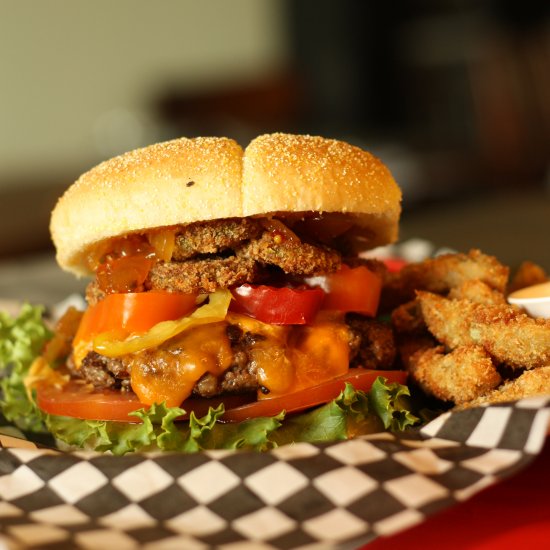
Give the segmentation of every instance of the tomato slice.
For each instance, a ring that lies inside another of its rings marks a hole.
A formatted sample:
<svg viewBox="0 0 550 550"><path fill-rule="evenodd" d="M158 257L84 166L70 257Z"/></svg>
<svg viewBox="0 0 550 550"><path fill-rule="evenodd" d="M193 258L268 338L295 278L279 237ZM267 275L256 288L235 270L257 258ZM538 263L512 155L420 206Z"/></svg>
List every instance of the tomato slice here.
<svg viewBox="0 0 550 550"><path fill-rule="evenodd" d="M324 297L324 291L319 288L290 288L286 287L278 288L273 286L244 284L232 290L234 300L231 308L234 312L245 314L265 323L280 325L293 325L308 324L312 322L320 308Z"/></svg>
<svg viewBox="0 0 550 550"><path fill-rule="evenodd" d="M167 320L175 320L185 316L196 307L196 294L188 294L161 292L141 292L139 293L125 293L109 294L97 304L87 309L83 316L74 340L74 345L81 341L89 341L96 335L107 332L116 332L121 334L144 333L158 323Z"/></svg>
<svg viewBox="0 0 550 550"><path fill-rule="evenodd" d="M61 388L53 385L41 384L36 388L37 401L38 407L46 413L88 420L101 420L140 423L139 418L128 414L143 408L148 409L149 405L141 403L135 393L109 389L93 390L87 385L76 381L71 381ZM180 406L189 413L181 419L186 419L193 410L198 418L208 413L210 407L217 407L222 401L227 409L241 406L255 400L255 394L247 394L243 395L231 395L207 399L203 398L189 398Z"/></svg>
<svg viewBox="0 0 550 550"><path fill-rule="evenodd" d="M92 390L85 384L73 381L60 388L53 385L41 384L36 388L37 406L46 413L83 419L98 420L109 420L127 422L139 422L139 418L128 416L129 413L148 406L142 404L133 392L122 392L118 390Z"/></svg>
<svg viewBox="0 0 550 550"><path fill-rule="evenodd" d="M351 383L357 390L369 391L377 377L382 376L387 378L389 382L405 383L407 378L407 372L394 370L390 371L354 368L344 375L316 386L298 391L290 394L270 399L265 399L248 404L226 411L221 420L228 422L239 422L258 417L269 417L277 415L283 410L288 413L302 411L306 409L324 404L336 398L345 387L345 383Z"/></svg>
<svg viewBox="0 0 550 550"><path fill-rule="evenodd" d="M288 413L297 412L326 403L336 398L344 388L347 381L359 390L368 391L378 376L382 376L393 382L404 384L408 374L403 371L388 371L356 368L351 370L345 375L311 388L275 398L250 402L255 397L251 395L234 395L208 399L191 398L183 402L181 407L189 413L193 411L199 417L207 413L209 406L217 407L222 401L227 409L221 420L227 422L239 422L257 417L274 416L284 410ZM137 423L139 419L128 414L148 406L141 403L135 394L121 392L117 390L90 390L88 385L71 380L63 389L53 385L41 384L36 389L38 407L46 413L83 419L106 420Z"/></svg>
<svg viewBox="0 0 550 550"><path fill-rule="evenodd" d="M318 286L325 290L326 295L322 305L322 309L339 311L360 313L369 316L375 316L378 308L382 284L381 278L364 266L353 268L343 264L340 270L334 273L324 276L308 278L306 282L311 286Z"/></svg>

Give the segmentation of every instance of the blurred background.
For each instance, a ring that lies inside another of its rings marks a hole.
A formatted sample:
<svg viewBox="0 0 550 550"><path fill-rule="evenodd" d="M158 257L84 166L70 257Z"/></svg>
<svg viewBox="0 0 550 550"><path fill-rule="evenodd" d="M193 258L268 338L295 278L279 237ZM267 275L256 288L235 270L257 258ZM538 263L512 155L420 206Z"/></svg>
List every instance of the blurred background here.
<svg viewBox="0 0 550 550"><path fill-rule="evenodd" d="M167 0L160 2L129 0L84 2L65 0L0 0L0 296L52 302L84 284L61 275L54 262L48 229L49 214L58 196L83 172L104 159L136 147L179 136L226 135L244 144L260 133L278 131L318 134L344 139L375 152L389 166L404 192L401 238L423 237L438 245L464 251L477 246L514 267L523 259L534 260L550 270L550 79L550 4L536 0L425 0L393 2L338 0Z"/></svg>

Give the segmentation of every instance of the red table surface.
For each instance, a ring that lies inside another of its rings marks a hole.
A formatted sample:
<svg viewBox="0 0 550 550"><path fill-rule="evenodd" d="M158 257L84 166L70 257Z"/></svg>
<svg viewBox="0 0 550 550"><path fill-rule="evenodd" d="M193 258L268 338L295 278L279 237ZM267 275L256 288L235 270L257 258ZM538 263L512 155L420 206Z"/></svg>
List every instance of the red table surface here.
<svg viewBox="0 0 550 550"><path fill-rule="evenodd" d="M497 550L532 548L550 548L550 436L541 453L527 468L516 475L484 490L467 501L433 516L421 524L390 537L380 537L367 546L363 550L388 550L392 549L421 550L441 548L447 550L463 549L486 550Z"/></svg>

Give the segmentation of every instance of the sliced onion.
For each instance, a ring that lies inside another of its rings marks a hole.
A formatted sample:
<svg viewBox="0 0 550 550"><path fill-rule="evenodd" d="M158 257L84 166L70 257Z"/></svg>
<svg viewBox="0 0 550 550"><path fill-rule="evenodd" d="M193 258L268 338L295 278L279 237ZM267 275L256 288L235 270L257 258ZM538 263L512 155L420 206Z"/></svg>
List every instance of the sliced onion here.
<svg viewBox="0 0 550 550"><path fill-rule="evenodd" d="M175 229L163 229L165 230L155 231L148 234L148 238L149 242L154 249L157 259L167 262L171 260L175 247L176 237L176 233Z"/></svg>

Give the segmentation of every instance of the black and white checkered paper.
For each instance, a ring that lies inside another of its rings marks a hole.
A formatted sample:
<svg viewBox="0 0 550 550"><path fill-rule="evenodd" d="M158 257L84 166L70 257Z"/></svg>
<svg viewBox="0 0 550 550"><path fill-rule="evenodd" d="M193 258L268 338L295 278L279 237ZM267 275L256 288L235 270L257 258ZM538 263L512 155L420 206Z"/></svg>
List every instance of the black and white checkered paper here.
<svg viewBox="0 0 550 550"><path fill-rule="evenodd" d="M443 414L420 430L398 436L385 433L324 445L294 444L266 453L214 451L191 455L173 454L137 454L120 457L80 452L67 453L14 445L15 438L3 437L0 452L0 545L10 549L38 548L205 549L239 550L357 548L378 536L392 534L418 523L437 511L473 496L476 492L524 468L542 448L550 419L550 398L536 398L509 404Z"/></svg>

